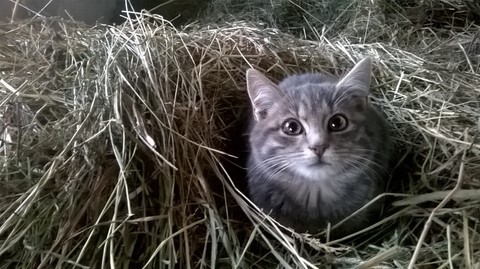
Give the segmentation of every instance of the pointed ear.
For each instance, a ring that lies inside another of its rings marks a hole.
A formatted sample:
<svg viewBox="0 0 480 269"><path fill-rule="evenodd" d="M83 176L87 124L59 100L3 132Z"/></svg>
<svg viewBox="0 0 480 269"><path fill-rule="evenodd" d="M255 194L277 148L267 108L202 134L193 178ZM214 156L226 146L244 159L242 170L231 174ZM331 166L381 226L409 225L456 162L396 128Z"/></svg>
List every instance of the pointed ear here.
<svg viewBox="0 0 480 269"><path fill-rule="evenodd" d="M270 108L280 99L282 95L280 90L277 85L270 80L260 72L254 69L248 69L246 73L247 88L254 112L255 120L259 121L265 118Z"/></svg>
<svg viewBox="0 0 480 269"><path fill-rule="evenodd" d="M352 70L348 73L338 82L336 86L337 90L343 91L346 90L350 90L355 92L360 96L366 97L369 95L371 79L372 65L370 58L365 58L356 64Z"/></svg>

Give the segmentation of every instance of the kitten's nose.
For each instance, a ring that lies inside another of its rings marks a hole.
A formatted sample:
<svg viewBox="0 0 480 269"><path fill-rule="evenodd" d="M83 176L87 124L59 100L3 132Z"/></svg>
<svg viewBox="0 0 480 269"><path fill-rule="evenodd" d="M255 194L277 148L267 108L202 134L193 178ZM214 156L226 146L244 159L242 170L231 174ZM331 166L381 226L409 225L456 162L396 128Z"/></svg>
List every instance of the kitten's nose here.
<svg viewBox="0 0 480 269"><path fill-rule="evenodd" d="M314 145L309 147L309 149L311 149L318 157L322 157L322 156L327 148L328 148L328 145L324 144L320 145Z"/></svg>

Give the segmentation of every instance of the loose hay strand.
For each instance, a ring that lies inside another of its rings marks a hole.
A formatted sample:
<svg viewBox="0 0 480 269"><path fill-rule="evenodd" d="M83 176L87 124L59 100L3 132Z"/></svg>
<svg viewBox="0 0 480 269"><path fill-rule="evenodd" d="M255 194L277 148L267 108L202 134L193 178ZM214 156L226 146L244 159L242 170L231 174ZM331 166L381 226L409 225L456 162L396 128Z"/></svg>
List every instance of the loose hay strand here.
<svg viewBox="0 0 480 269"><path fill-rule="evenodd" d="M437 211L444 207L447 203L462 186L463 179L465 166L466 151L465 149L462 157L458 175L457 182L455 186L449 193L438 205L438 206L433 209L429 217L426 222L416 246L415 250L408 266L408 269L413 269L418 258L419 252L423 243L424 243L426 235L432 225L432 221Z"/></svg>

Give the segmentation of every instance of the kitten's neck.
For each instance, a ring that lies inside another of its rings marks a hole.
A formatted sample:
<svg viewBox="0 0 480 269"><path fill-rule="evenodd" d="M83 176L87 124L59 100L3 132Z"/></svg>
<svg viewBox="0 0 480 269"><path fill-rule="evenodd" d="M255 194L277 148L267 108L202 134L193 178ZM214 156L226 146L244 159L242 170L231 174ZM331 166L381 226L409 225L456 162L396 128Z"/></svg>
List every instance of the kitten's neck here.
<svg viewBox="0 0 480 269"><path fill-rule="evenodd" d="M327 168L306 172L299 169L298 173L286 172L284 176L285 183L287 182L285 190L286 194L300 205L304 206L310 210L318 210L320 206L325 209L325 205L330 205L334 208L339 204L348 204L348 196L352 189L358 190L365 189L361 192L357 192L356 196L363 196L367 197L373 189L371 185L372 180L363 180L364 175L354 171L347 172L336 171L332 168ZM359 184L360 180L363 183Z"/></svg>
<svg viewBox="0 0 480 269"><path fill-rule="evenodd" d="M330 204L340 198L341 188L336 184L332 184L328 181L323 178L315 182L308 179L301 181L294 182L294 188L290 188L290 195L299 205L303 205L310 210L317 210L320 205Z"/></svg>

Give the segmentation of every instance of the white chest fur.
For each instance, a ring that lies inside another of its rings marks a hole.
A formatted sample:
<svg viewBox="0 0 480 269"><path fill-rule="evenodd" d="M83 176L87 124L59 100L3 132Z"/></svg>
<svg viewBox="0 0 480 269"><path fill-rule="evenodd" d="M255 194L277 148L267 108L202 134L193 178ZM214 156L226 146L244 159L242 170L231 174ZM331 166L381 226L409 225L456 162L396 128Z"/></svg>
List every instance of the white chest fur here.
<svg viewBox="0 0 480 269"><path fill-rule="evenodd" d="M340 199L344 198L345 186L344 178L347 175L343 174L339 177L337 172L325 167L317 168L305 167L303 168L299 167L296 171L299 175L292 180L292 186L290 194L299 204L303 205L307 208L312 210L317 209L320 205L341 203Z"/></svg>

